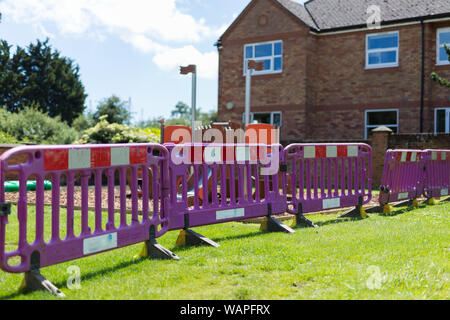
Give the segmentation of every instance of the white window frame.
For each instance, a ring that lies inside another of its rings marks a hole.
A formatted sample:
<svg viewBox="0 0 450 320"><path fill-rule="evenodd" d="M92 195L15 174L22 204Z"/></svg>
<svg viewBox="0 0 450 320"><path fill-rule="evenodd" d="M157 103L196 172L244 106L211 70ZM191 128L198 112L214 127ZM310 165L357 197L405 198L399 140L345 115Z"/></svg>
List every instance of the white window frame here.
<svg viewBox="0 0 450 320"><path fill-rule="evenodd" d="M450 32L450 27L445 27L447 28L441 28L437 29L436 36L436 65L449 65L450 63L447 58L445 61L441 61L440 58L440 49L443 48L443 44L441 47L440 42L440 34L443 32Z"/></svg>
<svg viewBox="0 0 450 320"><path fill-rule="evenodd" d="M270 113L270 124L273 125L274 125L274 116L275 114L279 114L280 116L280 129L282 125L282 112L280 111L272 111L274 112L250 112L250 124L252 124L254 120L254 115L257 114L268 114ZM244 120L245 114L244 112L243 117L243 122L245 122Z"/></svg>
<svg viewBox="0 0 450 320"><path fill-rule="evenodd" d="M368 138L367 129L372 128L376 128L380 126L385 126L389 128L397 128L397 133L401 132L400 131L399 118L399 109L368 109L370 110L365 110L365 118L364 135L364 139L367 140ZM396 119L397 124L396 125L384 124L372 125L368 125L368 113L381 112L393 112L394 110L397 114L397 121Z"/></svg>
<svg viewBox="0 0 450 320"><path fill-rule="evenodd" d="M392 31L388 32L376 33L371 33L366 35L366 69L375 69L382 68L397 67L399 66L400 48L400 35L399 31ZM373 36L387 35L389 34L396 34L398 39L398 45L396 48L392 47L393 48L373 49L369 50L369 38ZM370 65L369 62L369 53L375 53L380 52L393 51L393 49L396 49L396 58L397 58L396 62L390 63L382 63L374 65Z"/></svg>
<svg viewBox="0 0 450 320"><path fill-rule="evenodd" d="M253 43L244 45L243 51L244 53L244 60L243 75L245 76L247 72L247 61L250 60L260 61L267 60L271 59L271 69L269 70L258 71L254 70L252 74L253 75L275 74L282 73L283 69L283 63L284 45L283 40L277 40L273 41L270 41L257 43ZM282 47L282 51L281 55L275 55L274 52L271 56L261 57L255 58L255 46L261 45L270 44L274 45L276 43L281 43ZM280 57L282 62L281 66L281 70L274 70L274 64L275 66L274 59ZM253 58L246 58L246 49L250 46L254 47L253 48Z"/></svg>
<svg viewBox="0 0 450 320"><path fill-rule="evenodd" d="M450 133L450 126L449 122L450 114L450 107L444 108L446 107L441 107L443 108L435 108L434 117L434 133L437 134L437 112L441 110L445 110L446 112L445 118L446 116L445 123L446 127L445 129L445 133Z"/></svg>

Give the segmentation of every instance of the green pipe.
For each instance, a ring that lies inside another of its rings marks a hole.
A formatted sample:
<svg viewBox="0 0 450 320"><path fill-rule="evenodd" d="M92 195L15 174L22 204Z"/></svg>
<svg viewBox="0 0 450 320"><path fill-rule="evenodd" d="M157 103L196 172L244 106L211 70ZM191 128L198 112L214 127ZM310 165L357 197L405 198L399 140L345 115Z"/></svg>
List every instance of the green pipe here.
<svg viewBox="0 0 450 320"><path fill-rule="evenodd" d="M5 192L15 192L19 191L19 181L6 181L4 184L5 188ZM36 189L36 181L27 181L27 190L30 191L35 191ZM45 180L44 183L44 190L51 190L52 188L52 183L49 181Z"/></svg>

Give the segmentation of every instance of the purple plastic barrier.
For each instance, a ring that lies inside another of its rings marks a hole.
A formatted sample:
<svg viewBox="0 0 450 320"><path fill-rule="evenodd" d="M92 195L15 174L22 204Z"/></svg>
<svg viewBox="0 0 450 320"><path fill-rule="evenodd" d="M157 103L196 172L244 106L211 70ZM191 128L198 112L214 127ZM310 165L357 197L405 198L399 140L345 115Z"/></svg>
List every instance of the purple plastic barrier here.
<svg viewBox="0 0 450 320"><path fill-rule="evenodd" d="M425 171L424 194L427 198L435 198L444 197L449 195L450 183L450 150L425 150L424 153Z"/></svg>
<svg viewBox="0 0 450 320"><path fill-rule="evenodd" d="M20 181L19 200L17 206L17 218L19 224L17 250L7 251L11 243L7 245L5 238L8 216L0 216L0 267L5 271L15 273L29 272L31 268L40 268L91 255L147 241L153 228L155 238L163 235L168 229L166 210L167 205L163 199L167 199L168 187L167 170L169 154L165 147L155 144L128 144L124 145L44 146L20 147L9 150L0 157L0 204L5 202L4 177L9 170L18 172ZM26 237L31 230L27 222L30 218L28 210L26 182L31 177L37 181L36 196L36 221L30 221L35 228L35 238L30 243ZM81 233L78 237L74 233L74 188L76 179L81 179ZM51 224L47 225L44 215L44 178L51 176L52 183ZM95 228L91 230L88 220L88 202L89 180L93 176L95 187ZM62 175L67 183L67 219L61 222L60 203L60 188ZM131 170L131 198L132 204L131 223L127 224L126 200L127 184L126 180L127 170ZM108 194L108 221L102 221L102 177L106 177ZM117 171L120 178L120 217L115 217L114 204L115 175ZM138 170L142 170L143 180L142 215L139 217L137 174ZM28 162L16 165L8 165L8 160L16 156L28 154ZM8 259L19 256L22 260L19 265L8 265ZM51 238L49 242L44 241L44 230L51 230ZM66 225L66 237L62 239L60 235L60 228ZM149 194L149 179L153 183L151 200ZM8 218L16 219L15 215ZM102 222L106 222L104 229Z"/></svg>
<svg viewBox="0 0 450 320"><path fill-rule="evenodd" d="M288 212L292 214L315 212L331 209L357 206L361 206L370 202L372 196L371 192L372 160L371 147L365 144L294 144L286 147L284 157L287 168L286 181L283 185L287 188L288 200Z"/></svg>
<svg viewBox="0 0 450 320"><path fill-rule="evenodd" d="M286 209L286 195L282 193L279 183L278 170L283 152L281 145L271 145L271 154L267 153L267 145L243 144L197 144L173 145L165 144L171 155L169 163L170 189L169 230L176 230L185 228L215 224L284 213ZM268 170L270 175L263 175L261 171L272 166L273 170Z"/></svg>
<svg viewBox="0 0 450 320"><path fill-rule="evenodd" d="M424 153L420 150L388 150L386 153L385 161L380 190L379 203L381 207L391 202L406 200L412 200L416 199L422 195L423 191L424 164L423 159Z"/></svg>

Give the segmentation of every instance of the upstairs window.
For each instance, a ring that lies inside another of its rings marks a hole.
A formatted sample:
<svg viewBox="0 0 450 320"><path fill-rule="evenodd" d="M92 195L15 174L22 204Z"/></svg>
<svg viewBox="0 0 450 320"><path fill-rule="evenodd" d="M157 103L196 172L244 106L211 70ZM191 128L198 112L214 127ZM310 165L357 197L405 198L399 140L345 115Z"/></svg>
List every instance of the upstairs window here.
<svg viewBox="0 0 450 320"><path fill-rule="evenodd" d="M448 59L448 55L445 49L444 44L447 44L448 47L450 47L450 28L444 28L442 29L438 29L437 34L437 64L440 65L450 64L449 60Z"/></svg>
<svg viewBox="0 0 450 320"><path fill-rule="evenodd" d="M371 34L367 35L366 42L366 68L369 69L375 68L394 67L398 66L399 48L399 34L396 30L396 32L381 33L375 34Z"/></svg>
<svg viewBox="0 0 450 320"><path fill-rule="evenodd" d="M248 60L254 60L258 62L264 62L264 70L260 71L253 71L255 75L261 74L278 73L282 73L282 65L283 45L282 41L276 41L270 42L244 45L244 76L246 73Z"/></svg>

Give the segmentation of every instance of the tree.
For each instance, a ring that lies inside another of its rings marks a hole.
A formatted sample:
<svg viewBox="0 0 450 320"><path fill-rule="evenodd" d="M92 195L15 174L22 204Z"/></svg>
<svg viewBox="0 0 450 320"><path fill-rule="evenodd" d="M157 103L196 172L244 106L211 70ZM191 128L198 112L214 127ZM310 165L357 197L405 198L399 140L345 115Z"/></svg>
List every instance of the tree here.
<svg viewBox="0 0 450 320"><path fill-rule="evenodd" d="M127 103L126 101L122 101L120 98L115 95L113 95L110 97L102 100L98 106L96 112L91 116L96 124L100 121L100 117L106 115L107 117L106 119L108 123L126 124L130 124L131 118L131 114L126 107Z"/></svg>
<svg viewBox="0 0 450 320"><path fill-rule="evenodd" d="M172 117L185 119L189 119L191 115L191 107L190 107L186 104L180 101L181 102L178 102L174 109L171 113Z"/></svg>
<svg viewBox="0 0 450 320"><path fill-rule="evenodd" d="M26 49L19 47L11 57L11 46L5 41L0 41L0 104L6 107L8 111L17 112L21 110L27 105L34 105L41 111L52 117L60 116L62 120L69 124L85 110L84 102L87 96L79 75L79 68L71 59L61 56L57 50L53 50L48 39L44 42L37 40L36 44L31 43Z"/></svg>
<svg viewBox="0 0 450 320"><path fill-rule="evenodd" d="M432 80L438 83L442 86L450 88L450 81L446 79L440 77L437 73L433 72L431 75ZM448 47L445 43L444 46L448 56L448 60L450 61L450 47Z"/></svg>

